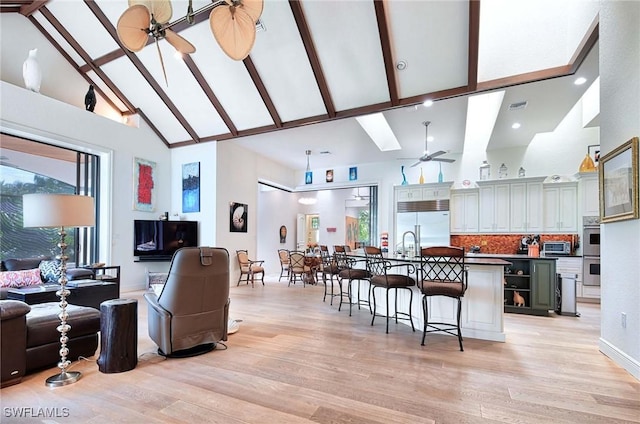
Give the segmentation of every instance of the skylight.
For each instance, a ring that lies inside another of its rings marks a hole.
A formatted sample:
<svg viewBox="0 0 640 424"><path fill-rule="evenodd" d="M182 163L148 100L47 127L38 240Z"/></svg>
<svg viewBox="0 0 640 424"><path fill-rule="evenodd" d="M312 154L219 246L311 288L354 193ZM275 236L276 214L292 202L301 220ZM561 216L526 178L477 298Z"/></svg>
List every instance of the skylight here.
<svg viewBox="0 0 640 424"><path fill-rule="evenodd" d="M382 113L374 113L374 114L357 117L355 118L358 122L381 151L401 150L401 147L396 137Z"/></svg>

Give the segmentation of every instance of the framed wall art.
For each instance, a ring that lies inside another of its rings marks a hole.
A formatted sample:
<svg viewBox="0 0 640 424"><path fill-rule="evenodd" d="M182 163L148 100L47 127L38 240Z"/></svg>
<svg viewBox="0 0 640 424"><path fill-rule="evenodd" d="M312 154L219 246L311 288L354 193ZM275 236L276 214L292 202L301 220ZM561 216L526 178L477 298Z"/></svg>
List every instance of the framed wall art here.
<svg viewBox="0 0 640 424"><path fill-rule="evenodd" d="M156 200L156 185L155 181L156 175L156 163L154 162L139 158L134 158L133 162L134 200L133 208L140 211L151 212L155 210Z"/></svg>
<svg viewBox="0 0 640 424"><path fill-rule="evenodd" d="M604 223L632 219L638 219L639 215L638 202L638 147L639 141L638 137L634 137L620 146L600 158L599 163L600 205L600 222Z"/></svg>
<svg viewBox="0 0 640 424"><path fill-rule="evenodd" d="M182 165L182 213L196 212L200 212L200 162L195 162Z"/></svg>
<svg viewBox="0 0 640 424"><path fill-rule="evenodd" d="M235 202L231 202L230 205L230 232L247 232L247 222L248 206L249 205Z"/></svg>
<svg viewBox="0 0 640 424"><path fill-rule="evenodd" d="M326 171L326 182L328 183L333 182L334 178L334 171L331 169Z"/></svg>
<svg viewBox="0 0 640 424"><path fill-rule="evenodd" d="M354 181L357 180L357 167L350 167L349 170L349 179L350 181Z"/></svg>

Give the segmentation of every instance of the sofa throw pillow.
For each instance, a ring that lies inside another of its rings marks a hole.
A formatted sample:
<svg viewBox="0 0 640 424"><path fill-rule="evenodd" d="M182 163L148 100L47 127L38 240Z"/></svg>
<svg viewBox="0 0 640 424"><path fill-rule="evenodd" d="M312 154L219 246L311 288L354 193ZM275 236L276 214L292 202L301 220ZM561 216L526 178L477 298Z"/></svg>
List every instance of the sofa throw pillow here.
<svg viewBox="0 0 640 424"><path fill-rule="evenodd" d="M40 284L42 283L39 267L34 269L17 271L8 271L0 272L0 287L4 287L17 288Z"/></svg>
<svg viewBox="0 0 640 424"><path fill-rule="evenodd" d="M46 284L57 284L60 277L60 260L44 260L39 263L39 268L42 280Z"/></svg>

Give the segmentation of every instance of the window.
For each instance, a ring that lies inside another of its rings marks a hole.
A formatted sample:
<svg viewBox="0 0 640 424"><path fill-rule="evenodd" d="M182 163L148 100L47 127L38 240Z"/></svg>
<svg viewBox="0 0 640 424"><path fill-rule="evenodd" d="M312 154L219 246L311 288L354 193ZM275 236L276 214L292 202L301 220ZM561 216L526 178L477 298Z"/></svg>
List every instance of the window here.
<svg viewBox="0 0 640 424"><path fill-rule="evenodd" d="M55 257L59 252L57 245L59 238L58 229L23 228L22 195L32 193L63 193L88 195L94 197L97 211L99 203L97 193L99 169L99 157L94 155L2 134L2 160L0 164L0 259L45 256ZM66 242L68 246L66 251L69 263L84 264L96 262L98 257L97 227L100 222L96 218L96 227L71 230L67 231Z"/></svg>

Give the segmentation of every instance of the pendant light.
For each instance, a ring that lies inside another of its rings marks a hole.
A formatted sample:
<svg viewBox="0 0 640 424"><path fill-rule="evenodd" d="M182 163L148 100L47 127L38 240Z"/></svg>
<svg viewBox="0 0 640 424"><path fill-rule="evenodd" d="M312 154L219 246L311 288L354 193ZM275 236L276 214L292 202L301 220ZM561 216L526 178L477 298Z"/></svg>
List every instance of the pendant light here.
<svg viewBox="0 0 640 424"><path fill-rule="evenodd" d="M310 169L310 165L309 160L311 152L311 150L306 150L305 153L307 157L307 163L305 175L305 184L312 184L312 173Z"/></svg>

